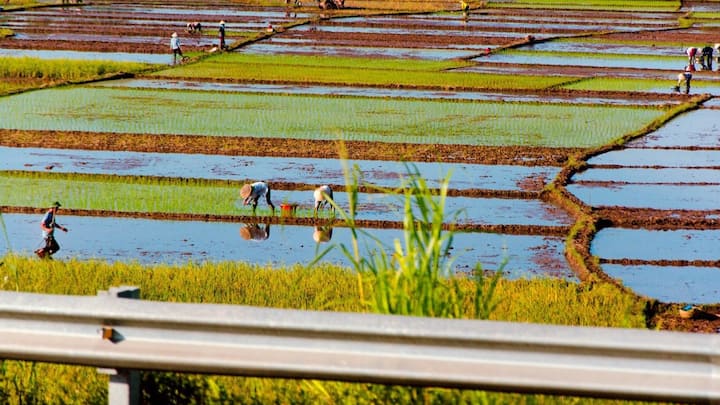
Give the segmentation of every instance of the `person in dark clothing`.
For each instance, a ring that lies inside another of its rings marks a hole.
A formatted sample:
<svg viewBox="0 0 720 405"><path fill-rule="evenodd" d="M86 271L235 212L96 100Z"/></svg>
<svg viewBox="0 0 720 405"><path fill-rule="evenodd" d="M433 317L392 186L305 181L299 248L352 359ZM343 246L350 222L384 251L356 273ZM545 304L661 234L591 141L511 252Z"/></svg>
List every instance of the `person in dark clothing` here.
<svg viewBox="0 0 720 405"><path fill-rule="evenodd" d="M712 70L712 63L713 51L714 51L712 47L708 45L708 46L703 47L701 51L701 63L703 70Z"/></svg>
<svg viewBox="0 0 720 405"><path fill-rule="evenodd" d="M59 202L55 202L46 212L41 221L40 227L41 226L44 243L43 247L34 251L40 258L50 257L60 249L60 247L54 237L54 232L55 228L59 228L64 232L68 232L67 228L57 223L56 218L57 212L61 205Z"/></svg>
<svg viewBox="0 0 720 405"><path fill-rule="evenodd" d="M219 46L220 50L224 50L226 49L225 36L225 24L224 20L220 20L218 31L219 35Z"/></svg>

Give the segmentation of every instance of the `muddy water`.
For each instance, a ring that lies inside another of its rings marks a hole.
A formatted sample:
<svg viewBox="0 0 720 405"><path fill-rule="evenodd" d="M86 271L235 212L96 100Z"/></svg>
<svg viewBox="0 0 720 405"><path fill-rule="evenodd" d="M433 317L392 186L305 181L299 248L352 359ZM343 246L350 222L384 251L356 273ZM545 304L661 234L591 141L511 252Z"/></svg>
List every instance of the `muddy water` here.
<svg viewBox="0 0 720 405"><path fill-rule="evenodd" d="M228 156L194 154L129 152L0 147L0 170L14 170L96 174L104 174L233 180L262 179L273 182L345 184L342 162L336 159L260 157ZM558 174L560 168L534 166L486 165L412 162L430 187L437 187L450 172L452 189L461 190L473 189L538 191ZM403 162L355 160L347 162L351 165L358 164L365 182L384 187L397 187L403 174L407 173Z"/></svg>
<svg viewBox="0 0 720 405"><path fill-rule="evenodd" d="M441 91L402 89L358 87L330 86L291 85L224 83L162 79L123 79L96 83L92 86L161 89L170 88L178 90L217 91L228 92L330 96L335 95L365 97L402 98L489 101L558 103L575 104L635 105L663 105L668 103L664 100L642 100L625 98L573 97L568 97L548 95L481 92L445 90Z"/></svg>
<svg viewBox="0 0 720 405"><path fill-rule="evenodd" d="M638 45L616 44L607 42L590 42L552 41L534 44L521 49L525 50L560 52L603 53L627 55L669 56L675 56L682 58L685 54L685 49L675 46L659 44L660 45Z"/></svg>
<svg viewBox="0 0 720 405"><path fill-rule="evenodd" d="M568 190L587 204L594 206L622 206L636 208L707 210L717 210L720 193L720 175L717 169L720 165L720 150L706 150L671 149L681 147L704 148L717 148L720 144L720 114L714 109L702 108L681 115L654 132L628 144L629 148L605 153L588 160L589 169L576 175L571 179L576 183L568 185ZM592 167L600 165L612 168Z"/></svg>
<svg viewBox="0 0 720 405"><path fill-rule="evenodd" d="M681 54L677 60L663 60L643 58L634 58L631 56L627 56L616 58L592 58L570 55L552 55L528 54L524 53L520 54L509 52L504 52L474 59L473 60L480 63L499 63L511 65L524 64L554 65L557 66L577 66L607 68L622 68L645 69L676 70L683 65L683 59Z"/></svg>
<svg viewBox="0 0 720 405"><path fill-rule="evenodd" d="M639 294L657 299L663 302L690 303L698 305L707 304L716 304L720 295L720 269L716 268L685 266L666 266L638 265L628 266L608 264L603 264L602 268L604 272L615 279L622 280L623 284Z"/></svg>
<svg viewBox="0 0 720 405"><path fill-rule="evenodd" d="M84 259L96 258L113 262L137 261L144 264L176 263L231 260L279 266L283 264L308 263L314 258L319 248L323 248L329 244L350 244L350 232L344 228L334 228L331 235L326 229L323 238L331 237L330 241L319 244L315 242L315 227L271 225L267 239L261 239L267 234L265 225L260 224L250 232L240 230L248 224L195 222L61 216L60 221L70 229L69 233L59 233L57 237L62 249L55 255L57 259L79 258ZM503 272L510 278L545 276L576 280L565 261L563 253L563 239L558 237L520 236L478 233L459 233L454 238L452 254L455 271L470 271L479 261L485 270L495 270L507 258L508 262ZM28 255L42 243L37 224L40 217L16 214L3 214L13 251ZM403 234L398 230L369 230L387 246ZM325 256L324 261L347 265L345 257L336 249ZM0 252L7 252L7 242L0 237ZM245 240L241 234L258 236L259 240ZM360 243L361 249L368 249L365 243Z"/></svg>
<svg viewBox="0 0 720 405"><path fill-rule="evenodd" d="M155 44L162 43L164 46L167 41L163 38L159 38L156 36L128 36L93 34L61 33L55 33L51 34L21 34L18 39L25 41L60 41L83 42L108 42L132 44ZM217 42L216 37L204 36L186 36L182 35L181 40L183 46L190 46L197 47L210 46ZM178 31L183 27L177 27Z"/></svg>
<svg viewBox="0 0 720 405"><path fill-rule="evenodd" d="M643 261L676 260L687 260L716 261L720 259L716 249L720 234L719 230L679 230L653 231L633 229L606 228L598 232L591 246L591 253L603 259L634 259ZM660 299L666 302L717 303L720 291L720 267L670 266L659 266L649 263L645 265L626 265L603 264L602 268L612 277L622 280L623 284L639 293Z"/></svg>
<svg viewBox="0 0 720 405"><path fill-rule="evenodd" d="M720 150L689 150L657 149L629 148L620 150L608 152L594 157L588 160L589 165L607 165L629 167L647 167L652 166L656 167L697 168L715 168L720 167ZM623 181L619 177L617 181ZM590 169L589 172L596 169Z"/></svg>
<svg viewBox="0 0 720 405"><path fill-rule="evenodd" d="M683 114L667 123L661 128L642 138L629 143L628 147L711 147L715 148L720 147L720 112L714 109L706 108L703 108Z"/></svg>
<svg viewBox="0 0 720 405"><path fill-rule="evenodd" d="M242 48L241 52L251 54L255 54L272 55L276 54L315 55L319 54L331 56L380 57L386 57L406 59L445 60L459 58L469 57L479 53L476 51L471 51L440 49L400 48L360 47L311 45L303 46L296 44L278 45L259 42Z"/></svg>
<svg viewBox="0 0 720 405"><path fill-rule="evenodd" d="M690 183L701 184L711 183L720 185L720 170L714 169L694 169L672 168L655 168L651 169L643 168L612 168L608 169L592 168L592 169L579 173L573 176L573 182L621 182L651 184L686 184ZM613 185L608 185L608 187L613 187Z"/></svg>
<svg viewBox="0 0 720 405"><path fill-rule="evenodd" d="M524 225L547 226L569 226L573 221L563 210L538 200L527 200L492 198L448 197L445 203L446 216L445 222L453 221L453 213L459 214L455 221L461 224L486 225ZM404 200L399 196L389 194L373 193L359 193L357 197L358 220L396 221L402 220L402 216ZM312 210L314 202L311 191L289 191L279 190L272 193L276 203L280 201L298 205L300 209ZM344 192L334 192L333 198L337 204L345 209L349 208L348 195ZM247 207L241 207L239 200L235 205L241 209L238 214L251 215L251 209Z"/></svg>
<svg viewBox="0 0 720 405"><path fill-rule="evenodd" d="M601 186L590 184L571 184L567 186L568 191L587 204L596 207L612 207L616 206L632 208L645 208L665 210L683 209L688 210L714 210L718 209L720 198L720 187L716 185L685 185L663 184L656 185L636 184L615 184L607 186Z"/></svg>

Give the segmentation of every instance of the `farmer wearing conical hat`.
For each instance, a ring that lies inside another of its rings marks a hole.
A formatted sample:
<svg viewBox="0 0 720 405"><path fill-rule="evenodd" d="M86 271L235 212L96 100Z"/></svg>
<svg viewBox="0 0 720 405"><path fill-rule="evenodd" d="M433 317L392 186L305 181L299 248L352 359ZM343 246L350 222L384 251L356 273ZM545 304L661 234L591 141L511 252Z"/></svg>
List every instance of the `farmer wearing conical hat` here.
<svg viewBox="0 0 720 405"><path fill-rule="evenodd" d="M240 193L241 198L243 198L243 204L246 205L252 203L253 209L253 214L255 214L259 199L264 196L273 213L275 208L271 200L271 192L267 183L261 181L250 184L246 184L241 188Z"/></svg>
<svg viewBox="0 0 720 405"><path fill-rule="evenodd" d="M182 62L182 60L183 56L177 32L173 32L171 36L170 44L172 52L173 52L173 63L174 65L177 61L177 57L179 56Z"/></svg>
<svg viewBox="0 0 720 405"><path fill-rule="evenodd" d="M68 232L67 228L57 223L56 218L57 212L61 205L57 200L46 212L42 219L40 224L42 231L42 235L45 246L34 251L40 258L49 257L58 251L60 247L54 237L54 232L55 228L59 228L64 232Z"/></svg>

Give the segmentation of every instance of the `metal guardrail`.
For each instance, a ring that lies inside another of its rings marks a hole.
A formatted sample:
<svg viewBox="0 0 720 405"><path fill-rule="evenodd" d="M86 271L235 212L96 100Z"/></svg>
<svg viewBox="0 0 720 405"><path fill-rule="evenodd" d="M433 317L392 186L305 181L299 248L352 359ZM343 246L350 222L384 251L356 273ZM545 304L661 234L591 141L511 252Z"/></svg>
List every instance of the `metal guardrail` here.
<svg viewBox="0 0 720 405"><path fill-rule="evenodd" d="M704 402L720 402L720 335L587 327L572 327L486 321L438 319L367 314L286 310L227 305L174 303L115 298L107 296L71 296L0 292L0 358L72 364L124 370L155 370L249 376L321 379L392 384L436 386L628 399Z"/></svg>

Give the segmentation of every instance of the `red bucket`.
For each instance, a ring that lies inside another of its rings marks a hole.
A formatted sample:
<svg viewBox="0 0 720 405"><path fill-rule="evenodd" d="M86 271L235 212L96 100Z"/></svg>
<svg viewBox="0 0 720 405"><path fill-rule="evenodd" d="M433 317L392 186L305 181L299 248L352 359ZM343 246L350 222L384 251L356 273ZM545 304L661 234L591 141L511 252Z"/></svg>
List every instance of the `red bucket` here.
<svg viewBox="0 0 720 405"><path fill-rule="evenodd" d="M283 203L280 205L281 211L281 216L286 217L290 217L294 216L297 205L293 204Z"/></svg>

